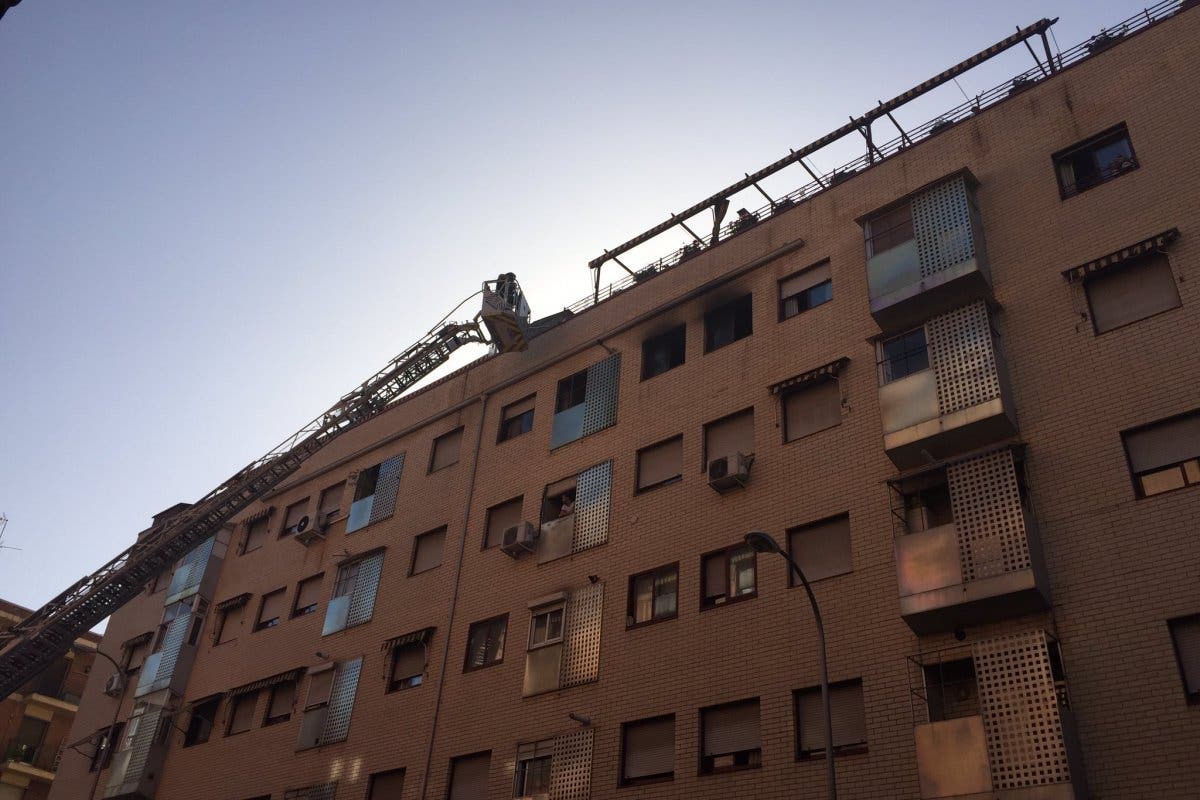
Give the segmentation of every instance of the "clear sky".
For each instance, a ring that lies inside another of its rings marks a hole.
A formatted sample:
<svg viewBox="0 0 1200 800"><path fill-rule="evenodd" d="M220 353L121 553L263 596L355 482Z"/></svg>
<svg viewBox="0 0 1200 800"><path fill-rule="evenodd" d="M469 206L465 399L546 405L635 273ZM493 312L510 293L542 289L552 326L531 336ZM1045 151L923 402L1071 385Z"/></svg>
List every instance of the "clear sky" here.
<svg viewBox="0 0 1200 800"><path fill-rule="evenodd" d="M195 500L319 412L423 333L485 279L516 271L537 317L552 313L590 292L588 260L763 165L1043 16L1062 18L1054 30L1063 49L1140 10L1134 3L1105 0L1009 0L1002 2L602 2L431 3L270 1L207 3L27 0L0 20L0 509L10 520L0 564L0 596L35 608L127 546L155 512L181 500ZM958 80L973 95L1033 65L1023 47ZM963 99L951 84L899 117L904 125L918 125ZM639 267L680 243L666 236L626 262ZM780 194L808 181L794 166L768 185ZM858 142L816 160L825 171L860 153Z"/></svg>

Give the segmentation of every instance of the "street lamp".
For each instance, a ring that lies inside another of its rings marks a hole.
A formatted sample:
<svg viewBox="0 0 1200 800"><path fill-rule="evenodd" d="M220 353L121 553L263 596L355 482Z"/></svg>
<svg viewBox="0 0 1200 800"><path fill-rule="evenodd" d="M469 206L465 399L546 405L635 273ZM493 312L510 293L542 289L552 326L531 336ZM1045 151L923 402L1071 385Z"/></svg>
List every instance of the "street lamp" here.
<svg viewBox="0 0 1200 800"><path fill-rule="evenodd" d="M824 728L827 794L829 800L836 800L837 794L834 762L831 707L824 628L818 604L806 576L797 564L780 546L772 536L765 532L756 530L748 533L744 536L745 543L758 553L774 553L780 555L787 563L804 588L811 606L816 626L821 690L824 717L823 724Z"/></svg>

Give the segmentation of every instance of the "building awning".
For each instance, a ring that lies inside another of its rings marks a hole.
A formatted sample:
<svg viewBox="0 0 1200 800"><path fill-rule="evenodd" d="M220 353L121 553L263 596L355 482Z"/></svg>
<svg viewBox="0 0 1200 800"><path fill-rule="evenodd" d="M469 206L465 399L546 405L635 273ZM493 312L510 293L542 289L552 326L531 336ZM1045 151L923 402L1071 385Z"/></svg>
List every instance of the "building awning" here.
<svg viewBox="0 0 1200 800"><path fill-rule="evenodd" d="M245 517L241 521L242 523L247 525L269 517L274 513L276 507L272 506L267 506Z"/></svg>
<svg viewBox="0 0 1200 800"><path fill-rule="evenodd" d="M243 685L230 690L226 694L230 698L282 683L298 680L304 673L304 668L298 668Z"/></svg>
<svg viewBox="0 0 1200 800"><path fill-rule="evenodd" d="M214 605L214 611L219 612L223 612L238 608L246 605L251 597L251 593L244 593L219 602Z"/></svg>
<svg viewBox="0 0 1200 800"><path fill-rule="evenodd" d="M121 644L121 649L130 650L148 642L153 638L153 631L148 631L130 638Z"/></svg>
<svg viewBox="0 0 1200 800"><path fill-rule="evenodd" d="M1075 282L1125 263L1153 254L1162 252L1180 236L1178 228L1172 228L1160 233L1083 264L1065 270L1061 273L1068 282Z"/></svg>
<svg viewBox="0 0 1200 800"><path fill-rule="evenodd" d="M824 365L771 385L769 389L771 393L776 395L789 389L798 387L836 376L849 362L849 357L843 357Z"/></svg>
<svg viewBox="0 0 1200 800"><path fill-rule="evenodd" d="M408 645L417 644L424 644L431 638L436 628L432 626L421 629L385 641L381 649L386 653L390 652L396 648Z"/></svg>
<svg viewBox="0 0 1200 800"><path fill-rule="evenodd" d="M386 550L386 546L380 546L354 555L350 555L337 562L335 566L344 567L366 559L376 555L382 554Z"/></svg>

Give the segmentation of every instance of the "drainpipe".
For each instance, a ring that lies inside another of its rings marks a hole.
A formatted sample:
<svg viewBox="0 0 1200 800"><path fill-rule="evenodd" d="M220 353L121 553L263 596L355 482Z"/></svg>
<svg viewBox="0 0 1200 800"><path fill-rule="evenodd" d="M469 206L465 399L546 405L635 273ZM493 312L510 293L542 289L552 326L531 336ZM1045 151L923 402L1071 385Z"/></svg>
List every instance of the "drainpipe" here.
<svg viewBox="0 0 1200 800"><path fill-rule="evenodd" d="M444 689L450 644L450 635L454 622L462 568L465 555L467 535L470 525L470 511L478 465L487 407L490 395L487 391L479 394L480 406L479 420L464 504L463 515L456 566L452 586L449 612L443 644L436 695L419 795L422 800L426 800L437 728Z"/></svg>

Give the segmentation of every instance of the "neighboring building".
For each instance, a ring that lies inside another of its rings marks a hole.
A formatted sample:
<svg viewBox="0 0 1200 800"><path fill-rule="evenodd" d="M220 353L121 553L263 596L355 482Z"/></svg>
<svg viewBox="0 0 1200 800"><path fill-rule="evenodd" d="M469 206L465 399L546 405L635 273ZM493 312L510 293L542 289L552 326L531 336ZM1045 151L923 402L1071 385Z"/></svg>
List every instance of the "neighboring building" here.
<svg viewBox="0 0 1200 800"><path fill-rule="evenodd" d="M45 800L48 796L65 747L72 743L68 737L95 658L100 635L89 633L78 638L67 654L16 692L0 702L0 800ZM31 610L0 599L0 630L5 630L30 615Z"/></svg>
<svg viewBox="0 0 1200 800"><path fill-rule="evenodd" d="M821 797L825 791L815 635L804 591L792 586L782 560L748 551L742 534L760 527L783 541L814 581L828 636L839 791L842 798L1184 798L1200 787L1200 358L1200 104L1200 13L1158 5L1158 19L971 114L860 170L740 224L736 234L576 311L518 353L483 358L432 384L320 451L290 480L111 619L103 642L130 673L124 692L103 696L104 670L92 676L73 734L98 746L64 756L52 797L181 800L320 799Z"/></svg>

